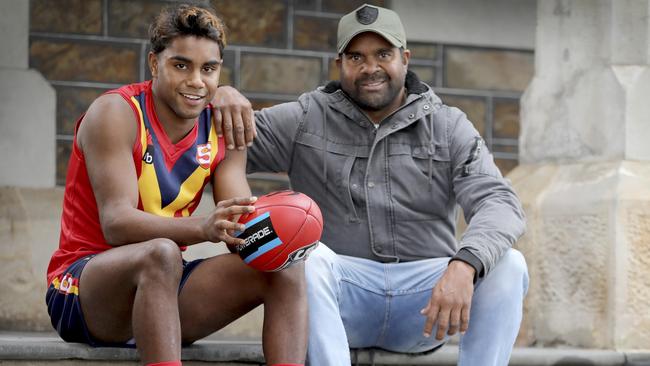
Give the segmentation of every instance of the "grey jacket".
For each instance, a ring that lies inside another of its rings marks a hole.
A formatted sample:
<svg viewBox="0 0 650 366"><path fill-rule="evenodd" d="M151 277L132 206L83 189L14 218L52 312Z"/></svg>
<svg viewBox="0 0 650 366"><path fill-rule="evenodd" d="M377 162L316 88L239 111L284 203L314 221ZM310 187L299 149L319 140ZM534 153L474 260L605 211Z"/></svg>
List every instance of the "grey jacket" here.
<svg viewBox="0 0 650 366"><path fill-rule="evenodd" d="M431 89L409 71L406 78L407 100L401 108L383 120L377 129L364 113L351 101L335 81L301 96L298 101L282 104L256 112L257 137L248 153L248 172L288 172L293 189L307 194L319 204L324 218L323 242L337 253L385 262L409 261L438 257L454 257L473 265L479 276L486 274L525 230L524 214L518 199L509 184L503 178L478 133L461 110L444 105ZM457 204L462 207L468 227L458 244L455 235Z"/></svg>

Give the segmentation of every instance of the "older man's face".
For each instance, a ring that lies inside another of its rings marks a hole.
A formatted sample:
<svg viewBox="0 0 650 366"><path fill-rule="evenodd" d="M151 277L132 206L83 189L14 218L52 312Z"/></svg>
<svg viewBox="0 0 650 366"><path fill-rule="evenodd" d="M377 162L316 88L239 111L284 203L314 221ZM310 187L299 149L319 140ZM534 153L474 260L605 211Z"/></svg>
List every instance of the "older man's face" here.
<svg viewBox="0 0 650 366"><path fill-rule="evenodd" d="M400 51L381 36L372 32L364 32L352 39L344 52L337 61L341 72L341 87L363 110L375 112L389 109L394 110L401 104L406 73L410 54L408 50Z"/></svg>

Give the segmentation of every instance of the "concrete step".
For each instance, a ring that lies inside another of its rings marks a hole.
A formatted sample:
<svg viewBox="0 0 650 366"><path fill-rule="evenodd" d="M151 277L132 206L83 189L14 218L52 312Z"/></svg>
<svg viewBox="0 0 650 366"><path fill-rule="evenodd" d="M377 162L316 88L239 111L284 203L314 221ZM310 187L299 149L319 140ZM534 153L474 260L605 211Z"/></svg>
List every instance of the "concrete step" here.
<svg viewBox="0 0 650 366"><path fill-rule="evenodd" d="M43 333L0 332L0 366L79 365L138 365L138 357L135 349L113 348L94 348L80 344L64 343L56 334ZM650 352L625 352L619 351L565 348L517 348L513 351L510 366L580 366L650 366ZM248 365L264 365L261 343L257 341L208 340L197 341L193 346L183 348L182 355L183 362L185 366L203 365L207 362L213 365L227 366ZM353 365L365 366L370 365L400 365L405 366L428 365L456 365L458 354L458 347L450 344L433 353L414 355L400 354L377 350L352 350Z"/></svg>

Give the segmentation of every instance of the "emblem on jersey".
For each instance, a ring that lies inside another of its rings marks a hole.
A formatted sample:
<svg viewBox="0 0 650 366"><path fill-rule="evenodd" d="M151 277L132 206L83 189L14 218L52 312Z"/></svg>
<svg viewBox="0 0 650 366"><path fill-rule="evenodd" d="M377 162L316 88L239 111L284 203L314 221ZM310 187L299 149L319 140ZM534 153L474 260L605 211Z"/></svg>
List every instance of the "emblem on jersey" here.
<svg viewBox="0 0 650 366"><path fill-rule="evenodd" d="M152 145L148 145L142 159L146 164L152 164L153 162L153 147Z"/></svg>
<svg viewBox="0 0 650 366"><path fill-rule="evenodd" d="M145 132L147 133L146 137L147 141L147 146L144 154L142 160L147 164L152 164L153 162L153 154L154 150L153 144L153 140L148 130Z"/></svg>
<svg viewBox="0 0 650 366"><path fill-rule="evenodd" d="M197 145L197 150L196 157L197 161L200 165L202 168L207 169L210 167L211 147L211 143L209 142L205 144L201 144Z"/></svg>

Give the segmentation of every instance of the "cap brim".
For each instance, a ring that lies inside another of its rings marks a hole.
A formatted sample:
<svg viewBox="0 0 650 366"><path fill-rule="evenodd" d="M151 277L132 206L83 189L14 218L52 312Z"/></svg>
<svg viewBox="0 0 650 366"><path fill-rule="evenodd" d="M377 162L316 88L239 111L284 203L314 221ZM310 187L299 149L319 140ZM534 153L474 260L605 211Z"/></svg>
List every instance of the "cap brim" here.
<svg viewBox="0 0 650 366"><path fill-rule="evenodd" d="M354 33L340 45L338 46L337 50L338 54L342 54L351 40L358 35L362 33L368 32L372 32L377 34L381 36L394 46L399 48L404 46L397 38L390 34L379 30L373 29L361 29Z"/></svg>

